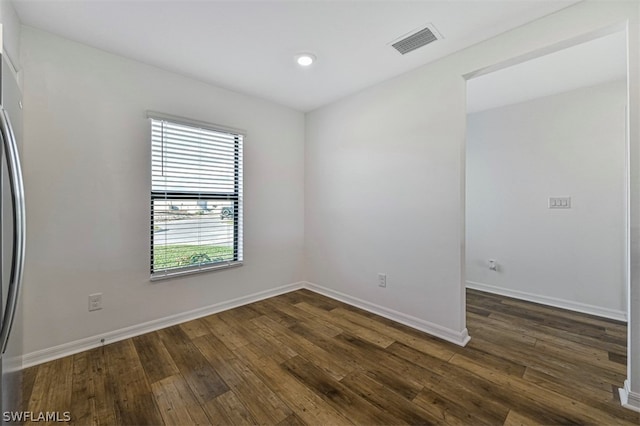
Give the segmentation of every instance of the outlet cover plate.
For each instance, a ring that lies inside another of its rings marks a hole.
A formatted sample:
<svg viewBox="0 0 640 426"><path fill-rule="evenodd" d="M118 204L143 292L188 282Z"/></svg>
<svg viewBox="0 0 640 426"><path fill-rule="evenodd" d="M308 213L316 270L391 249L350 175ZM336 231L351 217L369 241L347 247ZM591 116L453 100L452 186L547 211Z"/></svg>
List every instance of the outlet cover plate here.
<svg viewBox="0 0 640 426"><path fill-rule="evenodd" d="M382 273L379 273L378 276L378 286L381 287L385 288L387 283L387 278L386 274Z"/></svg>
<svg viewBox="0 0 640 426"><path fill-rule="evenodd" d="M549 209L570 209L571 207L571 197L550 197L549 200Z"/></svg>
<svg viewBox="0 0 640 426"><path fill-rule="evenodd" d="M97 293L89 295L88 299L89 303L89 311L94 311L103 309L102 308L102 293Z"/></svg>

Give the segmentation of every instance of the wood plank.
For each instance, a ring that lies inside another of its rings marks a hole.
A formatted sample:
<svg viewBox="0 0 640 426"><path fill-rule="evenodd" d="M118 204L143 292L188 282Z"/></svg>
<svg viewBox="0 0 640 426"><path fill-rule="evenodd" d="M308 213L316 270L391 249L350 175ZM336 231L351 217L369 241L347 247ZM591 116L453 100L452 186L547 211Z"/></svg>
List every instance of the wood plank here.
<svg viewBox="0 0 640 426"><path fill-rule="evenodd" d="M227 415L221 404L217 400L217 398L206 402L202 406L205 412L210 420L212 425L232 425L233 423L231 419Z"/></svg>
<svg viewBox="0 0 640 426"><path fill-rule="evenodd" d="M289 328L289 332L293 333L301 337L310 342L317 347L323 348L327 352L333 357L342 360L343 367L350 372L358 368L359 368L361 361L355 358L352 353L353 349L341 343L335 339L338 335L329 337L325 334L321 332L318 332L316 328L310 326L304 322L299 322L299 323Z"/></svg>
<svg viewBox="0 0 640 426"><path fill-rule="evenodd" d="M94 381L89 378L89 352L82 352L82 353L74 355L72 359L73 365L72 392L71 397L71 412L73 412L73 417L70 423L76 425L84 425L95 424L95 408L93 404L95 398Z"/></svg>
<svg viewBox="0 0 640 426"><path fill-rule="evenodd" d="M514 410L510 410L510 411L504 423L504 426L533 426L538 425L542 426L542 423L539 423L532 419L521 414Z"/></svg>
<svg viewBox="0 0 640 426"><path fill-rule="evenodd" d="M287 328L266 316L262 316L251 320L254 324L267 334L271 334L277 341L293 350L297 353L311 360L320 368L337 380L339 380L351 371L350 366L346 365L338 360L323 348L314 344L298 335L290 333Z"/></svg>
<svg viewBox="0 0 640 426"><path fill-rule="evenodd" d="M306 426L306 422L305 424L297 415L293 414L291 414L291 415L284 419L284 420L277 424L277 426Z"/></svg>
<svg viewBox="0 0 640 426"><path fill-rule="evenodd" d="M538 370L529 366L523 375L523 379L549 389L565 395L570 395L579 400L605 401L606 402L614 400L614 396L610 389L606 390L602 389L597 389L587 386L580 386L578 381L565 376L561 377L557 377Z"/></svg>
<svg viewBox="0 0 640 426"><path fill-rule="evenodd" d="M582 423L609 424L614 419L611 415L592 408L587 405L560 394L553 392L520 378L505 375L489 370L460 354L456 354L450 362L455 365L465 368L482 378L497 385L495 389L505 389L510 393L512 399L522 399L523 403L518 407L518 411L526 415L531 415L534 419L539 418L548 423L551 418L556 417L550 423Z"/></svg>
<svg viewBox="0 0 640 426"><path fill-rule="evenodd" d="M440 377L432 372L393 356L382 350L378 350L376 346L359 338L345 334L341 334L334 339L341 344L346 346L346 352L351 354L356 359L360 359L362 364L362 369L368 376L381 383L408 399L412 399L423 387L427 383L431 381L436 382L440 382Z"/></svg>
<svg viewBox="0 0 640 426"><path fill-rule="evenodd" d="M245 341L251 343L259 348L264 352L263 356L275 356L284 361L298 354L297 353L279 342L273 340L271 335L265 335L264 331L251 320L264 316L258 310L252 309L247 313L240 315L232 314L237 310L228 311L228 315L219 315L222 320L234 334L241 337ZM238 343L238 339L233 339L227 341L229 347L237 347ZM226 332L219 335L224 342L228 335Z"/></svg>
<svg viewBox="0 0 640 426"><path fill-rule="evenodd" d="M289 416L293 414L289 408L249 367L239 360L232 361L232 369L238 374L233 386L240 398L256 420L262 424L270 424L279 423Z"/></svg>
<svg viewBox="0 0 640 426"><path fill-rule="evenodd" d="M515 299L503 298L502 302L485 304L485 306L490 306L493 311L489 317L503 318L507 317L517 322L526 322L541 329L557 333L562 332L566 334L568 339L569 334L582 339L588 338L594 341L598 341L615 344L620 346L625 344L626 338L619 338L606 333L606 328L602 325L596 325L584 321L584 314L567 315L568 311L558 309L549 313L538 312L531 310L525 310L521 308L507 304L509 300L513 301Z"/></svg>
<svg viewBox="0 0 640 426"><path fill-rule="evenodd" d="M538 351L527 345L521 345L517 342L513 342L509 345L501 345L499 346L492 342L488 342L476 337L471 344L474 348L490 353L520 360L525 366L535 368L548 374L560 377L569 375L579 380L585 385L601 389L608 390L611 384L618 384L624 382L624 376L618 373L598 368L588 364L577 364L570 354L548 353Z"/></svg>
<svg viewBox="0 0 640 426"><path fill-rule="evenodd" d="M209 327L200 319L196 319L191 321L189 321L178 325L183 331L190 339L194 339L211 333Z"/></svg>
<svg viewBox="0 0 640 426"><path fill-rule="evenodd" d="M306 424L348 425L353 423L345 415L326 403L322 398L292 376L276 362L269 358L259 358L255 356L255 351L250 349L250 345L240 348L238 352L244 360L254 367L256 373L294 412Z"/></svg>
<svg viewBox="0 0 640 426"><path fill-rule="evenodd" d="M428 393L421 392L423 396L428 396L431 401L449 401L448 405L453 405L451 412L456 417L462 419L461 414L465 413L480 422L488 424L500 423L505 419L509 409L509 401L499 397L494 385L474 375L470 375L468 371L451 364L442 362L436 363L422 357L416 357L420 352L408 347L397 346L402 350L399 354L415 361L426 369L432 371L440 380L436 381L432 379L425 382L425 389L432 391ZM488 365L486 369L500 371L501 369ZM489 399L485 398L487 394L497 395ZM435 394L440 398L434 398Z"/></svg>
<svg viewBox="0 0 640 426"><path fill-rule="evenodd" d="M40 366L35 366L23 370L22 396L22 403L21 407L26 409L29 405L29 401L32 395L35 381Z"/></svg>
<svg viewBox="0 0 640 426"><path fill-rule="evenodd" d="M526 401L516 396L510 395L508 390L501 389L493 383L477 376L462 373L453 375L444 379L440 384L427 386L413 401L426 409L430 407L435 410L440 410L443 419L449 424L451 416L455 422L462 422L462 424L485 424L490 425L503 423L510 409L514 407L526 406ZM546 424L559 424L566 423L563 418L551 413L545 417ZM468 380L460 380L460 375ZM492 395L488 399L487 395Z"/></svg>
<svg viewBox="0 0 640 426"><path fill-rule="evenodd" d="M627 339L627 331L626 322L623 326L617 325L616 325L611 326L611 325L605 327L605 333L609 335L617 337L623 340Z"/></svg>
<svg viewBox="0 0 640 426"><path fill-rule="evenodd" d="M156 382L151 385L153 394L156 401L165 424L174 425L186 424L195 425L206 425L212 423L185 381L180 375L174 375Z"/></svg>
<svg viewBox="0 0 640 426"><path fill-rule="evenodd" d="M496 353L489 353L475 347L475 341L467 345L464 352L465 356L475 360L489 367L508 375L513 375L518 377L522 377L526 370L526 366L523 365L522 359L511 359Z"/></svg>
<svg viewBox="0 0 640 426"><path fill-rule="evenodd" d="M147 376L148 381L152 383L177 374L179 371L160 337L158 333L148 333L143 335L135 337L132 339L141 362Z"/></svg>
<svg viewBox="0 0 640 426"><path fill-rule="evenodd" d="M277 339L273 332L258 325L253 321L248 321L245 328L246 332L254 335L249 339L252 344L244 346L257 350L257 354L261 357L269 357L275 360L279 363L283 362L299 354L296 351Z"/></svg>
<svg viewBox="0 0 640 426"><path fill-rule="evenodd" d="M279 364L299 354L293 349L279 341L270 330L257 326L255 323L251 322L251 326L254 328L254 332L267 344L265 346L252 343L241 348L233 352L241 352L240 349L248 348L249 350L254 351L259 358L266 357L273 359Z"/></svg>
<svg viewBox="0 0 640 426"><path fill-rule="evenodd" d="M529 335L537 340L541 340L552 343L557 346L566 348L569 352L580 353L587 355L596 353L603 354L608 354L607 345L599 341L595 348L591 343L591 341L586 339L579 339L573 336L571 341L566 338L567 334L562 332L551 334L528 327L526 324L519 324L515 321L511 321L505 318L498 319L494 316L487 318L478 317L473 314L468 314L468 321L479 324L481 327L498 332L502 332L502 330L508 330Z"/></svg>
<svg viewBox="0 0 640 426"><path fill-rule="evenodd" d="M557 340L565 340L587 346L623 354L626 352L626 342L622 340L609 338L604 332L597 336L584 335L577 331L573 332L565 327L560 329L547 325L541 324L524 317L518 317L506 315L499 313L491 313L490 318L499 320L503 322L511 323L527 327L531 336L538 338L540 336L548 339L553 338Z"/></svg>
<svg viewBox="0 0 640 426"><path fill-rule="evenodd" d="M302 289L297 292L297 296L301 298L303 302L311 305L315 307L326 311L330 311L336 308L346 306L343 302L324 296L306 289Z"/></svg>
<svg viewBox="0 0 640 426"><path fill-rule="evenodd" d="M292 291L294 292L285 293L277 296L272 299L278 299L283 301L291 305L294 305L298 303L303 302L305 297L301 291Z"/></svg>
<svg viewBox="0 0 640 426"><path fill-rule="evenodd" d="M616 353L608 352L607 355L608 359L613 362L623 365L626 369L627 363L627 356L625 355L621 355Z"/></svg>
<svg viewBox="0 0 640 426"><path fill-rule="evenodd" d="M615 373L619 374L623 377L626 376L626 366L610 360L609 352L600 351L595 349L588 353L582 352L568 351L562 346L549 341L538 340L535 345L536 350L544 354L554 355L558 357L575 361L579 361L587 365L591 368L603 369Z"/></svg>
<svg viewBox="0 0 640 426"><path fill-rule="evenodd" d="M228 348L233 350L250 343L247 339L240 335L218 315L211 315L206 317L202 318L213 334L219 337L225 344Z"/></svg>
<svg viewBox="0 0 640 426"><path fill-rule="evenodd" d="M249 304L232 309L224 312L229 314L229 315L234 317L237 321L248 321L254 318L261 316L262 314L255 309L255 304ZM265 300L270 300L269 298Z"/></svg>
<svg viewBox="0 0 640 426"><path fill-rule="evenodd" d="M229 420L230 424L237 425L254 425L258 424L251 414L238 398L236 394L231 389L215 399L220 409Z"/></svg>
<svg viewBox="0 0 640 426"><path fill-rule="evenodd" d="M488 317L491 313L491 311L487 309L480 308L472 305L468 305L466 311L469 313L473 313L477 315L482 316Z"/></svg>
<svg viewBox="0 0 640 426"><path fill-rule="evenodd" d="M333 323L315 315L309 316L311 315L295 306L288 303L284 300L279 298L268 299L271 304L279 310L285 313L296 320L296 322L302 322L309 327L313 328L318 332L323 334L329 337L333 337L343 332L344 330L334 325ZM296 324L291 324L290 327Z"/></svg>
<svg viewBox="0 0 640 426"><path fill-rule="evenodd" d="M398 357L441 375L446 375L450 370L450 364L428 355L402 343L396 342L388 348L388 351ZM489 368L509 375L513 375L517 377L522 377L527 368L510 360L492 355L482 351L471 348L466 348L464 355L475 360Z"/></svg>
<svg viewBox="0 0 640 426"><path fill-rule="evenodd" d="M425 411L429 412L434 417L440 420L436 423L450 425L461 426L493 424L474 417L473 413L468 412L465 408L456 402L456 399L450 399L425 387L412 401L412 402Z"/></svg>
<svg viewBox="0 0 640 426"><path fill-rule="evenodd" d="M116 424L136 424L143 425L160 423L162 419L152 396L151 390L131 338L123 341L104 346L104 354L107 366L108 392L113 396Z"/></svg>
<svg viewBox="0 0 640 426"><path fill-rule="evenodd" d="M221 342L213 336L209 335L194 340L194 343L231 389L259 424L271 424L280 422L293 413L277 396L247 365L235 358L228 358L218 353Z"/></svg>
<svg viewBox="0 0 640 426"><path fill-rule="evenodd" d="M331 313L359 325L386 336L393 342L397 341L413 347L423 352L444 360L450 359L456 351L450 350L442 345L441 342L431 341L426 335L422 336L417 336L403 332L396 327L381 324L378 318L368 318L351 311L341 308L335 308ZM383 346L388 347L389 345Z"/></svg>
<svg viewBox="0 0 640 426"><path fill-rule="evenodd" d="M40 413L53 412L58 412L62 418L64 412L71 413L72 401L73 357L66 357L40 365L34 382L31 396L27 410L31 412L36 416ZM43 423L36 421L34 422L25 422L25 425L37 425Z"/></svg>
<svg viewBox="0 0 640 426"><path fill-rule="evenodd" d="M340 382L363 399L382 410L387 412L397 419L396 423L403 423L414 425L436 424L441 420L434 416L409 400L396 393L379 383L369 377L361 371L351 373L340 381Z"/></svg>
<svg viewBox="0 0 640 426"><path fill-rule="evenodd" d="M555 377L569 377L585 386L595 389L600 389L606 391L610 389L611 383L602 376L596 372L582 369L580 364L572 364L569 362L539 354L532 351L528 352L511 346L509 347L499 348L480 340L476 340L473 346L490 353L499 353L512 359L519 359L528 368L532 368Z"/></svg>
<svg viewBox="0 0 640 426"><path fill-rule="evenodd" d="M528 369L523 377L527 382L534 383L541 387L566 396L571 398L572 400L579 401L593 408L613 414L618 418L631 422L636 421L640 419L640 415L629 410L621 406L619 402L615 397L618 392L616 387L615 392L610 391L608 392L595 390L582 386L574 381L550 376L532 369Z"/></svg>
<svg viewBox="0 0 640 426"><path fill-rule="evenodd" d="M376 332L366 327L361 326L343 318L332 314L305 302L303 302L295 305L300 309L320 317L326 320L330 320L340 328L354 335L381 347L384 348L392 344L395 340L389 337Z"/></svg>
<svg viewBox="0 0 640 426"><path fill-rule="evenodd" d="M91 382L88 387L92 392L85 396L90 400L93 415L92 424L101 425L99 424L109 425L114 424L116 418L114 396L107 360L105 354L104 347L100 347L86 352L88 364L88 375L87 380ZM75 382L81 380L80 377L74 377L74 387L79 385ZM75 394L73 396L78 395L78 399L83 397L81 395Z"/></svg>
<svg viewBox="0 0 640 426"><path fill-rule="evenodd" d="M200 403L204 403L228 391L228 386L211 366L180 327L174 326L158 331L160 337L179 370Z"/></svg>
<svg viewBox="0 0 640 426"><path fill-rule="evenodd" d="M277 305L273 303L268 299L259 302L255 304L254 309L262 314L261 316L265 316L280 324L285 327L288 327L295 324L298 320L294 317L283 311L278 309Z"/></svg>
<svg viewBox="0 0 640 426"><path fill-rule="evenodd" d="M605 331L609 329L614 330L621 330L626 332L626 323L582 313L560 309L550 306L535 303L511 298L502 298L501 301L502 304L524 309L528 311L532 311L541 313L547 316L553 316L557 318L562 318L594 325L605 328Z"/></svg>
<svg viewBox="0 0 640 426"><path fill-rule="evenodd" d="M318 346L324 347L333 357L343 360L352 370L359 369L366 372L371 377L408 399L412 399L422 388L425 380L429 377L435 380L432 375L423 370L418 370L413 366L393 357L375 345L371 343L345 333L329 339L306 328L300 324L291 328L291 330L304 336L308 340L313 342Z"/></svg>
<svg viewBox="0 0 640 426"><path fill-rule="evenodd" d="M482 326L475 325L471 325L468 329L470 335L474 338L480 338L486 341L489 341L498 346L512 344L510 343L517 342L522 345L533 346L537 343L537 339L524 332L516 332L504 329L500 330L492 329L488 329Z"/></svg>
<svg viewBox="0 0 640 426"><path fill-rule="evenodd" d="M297 356L283 363L283 368L300 382L318 395L337 410L343 412L348 413L349 417L357 424L393 424L398 421L390 414L381 410L360 397L348 388L328 375L300 356Z"/></svg>

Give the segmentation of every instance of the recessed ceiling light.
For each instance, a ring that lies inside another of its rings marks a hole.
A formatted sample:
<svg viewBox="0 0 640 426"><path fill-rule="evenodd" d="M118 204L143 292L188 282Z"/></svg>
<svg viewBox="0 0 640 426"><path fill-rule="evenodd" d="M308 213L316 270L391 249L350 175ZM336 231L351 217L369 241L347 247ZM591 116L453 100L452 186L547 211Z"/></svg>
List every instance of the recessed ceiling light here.
<svg viewBox="0 0 640 426"><path fill-rule="evenodd" d="M296 55L296 61L299 65L303 67L307 67L313 64L314 63L316 58L315 55L308 53L301 53L303 54Z"/></svg>

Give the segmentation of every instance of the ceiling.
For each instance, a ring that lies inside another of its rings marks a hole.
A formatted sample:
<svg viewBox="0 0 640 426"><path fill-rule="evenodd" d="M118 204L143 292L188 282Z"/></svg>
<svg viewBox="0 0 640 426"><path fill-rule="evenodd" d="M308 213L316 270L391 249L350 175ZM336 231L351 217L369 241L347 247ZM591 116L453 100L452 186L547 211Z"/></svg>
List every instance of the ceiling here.
<svg viewBox="0 0 640 426"><path fill-rule="evenodd" d="M92 0L13 0L16 11L23 24L45 30L73 40L228 89L266 99L302 111L309 111L338 99L573 4L580 0L503 0L345 1L286 1ZM403 56L388 44L400 37L429 23L433 25L444 38ZM314 53L319 60L304 70L295 64L294 56L302 51Z"/></svg>
<svg viewBox="0 0 640 426"><path fill-rule="evenodd" d="M521 102L583 87L587 87L610 81L626 78L627 67L626 32L621 31L583 43L475 78L469 80L467 87L467 111L471 113Z"/></svg>

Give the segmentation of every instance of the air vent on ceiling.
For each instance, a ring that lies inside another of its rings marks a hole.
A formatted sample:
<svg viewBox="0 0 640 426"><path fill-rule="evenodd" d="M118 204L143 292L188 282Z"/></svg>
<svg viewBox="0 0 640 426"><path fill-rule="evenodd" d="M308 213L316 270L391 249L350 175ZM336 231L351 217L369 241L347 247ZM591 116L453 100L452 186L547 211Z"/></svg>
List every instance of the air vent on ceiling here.
<svg viewBox="0 0 640 426"><path fill-rule="evenodd" d="M404 55L410 52L442 38L432 25L426 25L428 26L413 31L408 35L402 36L399 40L392 42L391 46L397 50L400 53Z"/></svg>

